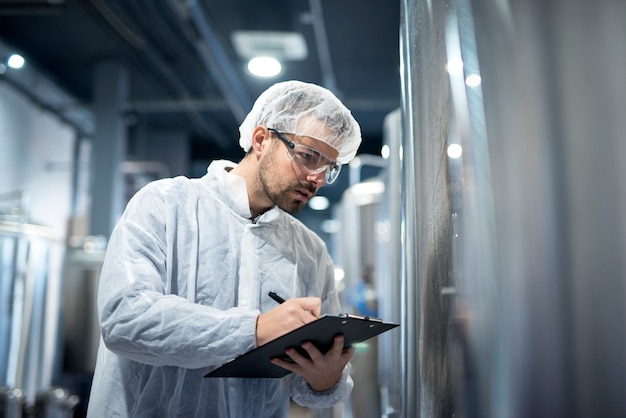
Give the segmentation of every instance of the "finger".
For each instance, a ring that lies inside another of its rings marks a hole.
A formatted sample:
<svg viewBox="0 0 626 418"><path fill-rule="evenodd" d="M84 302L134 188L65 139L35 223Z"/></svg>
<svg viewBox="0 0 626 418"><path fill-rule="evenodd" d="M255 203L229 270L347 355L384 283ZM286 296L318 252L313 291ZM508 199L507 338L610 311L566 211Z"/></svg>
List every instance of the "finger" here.
<svg viewBox="0 0 626 418"><path fill-rule="evenodd" d="M355 351L354 347L344 347L345 340L342 334L335 336L334 343L329 352L331 352L335 355L340 356L346 363L350 361L353 356Z"/></svg>
<svg viewBox="0 0 626 418"><path fill-rule="evenodd" d="M311 360L308 358L300 354L296 349L290 348L286 350L285 351L285 352L296 364L301 365L305 365L309 364Z"/></svg>
<svg viewBox="0 0 626 418"><path fill-rule="evenodd" d="M311 361L315 363L320 361L324 356L315 345L310 342L302 342L301 346L309 355Z"/></svg>
<svg viewBox="0 0 626 418"><path fill-rule="evenodd" d="M302 309L308 311L316 318L320 317L321 307L321 299L316 297L305 297L303 298L298 298L296 299L300 305Z"/></svg>
<svg viewBox="0 0 626 418"><path fill-rule="evenodd" d="M273 358L269 360L271 363L276 365L292 372L297 372L295 371L299 370L299 366L296 364L283 360L279 358Z"/></svg>
<svg viewBox="0 0 626 418"><path fill-rule="evenodd" d="M343 353L344 347L344 336L341 334L339 334L334 337L333 344L329 352L333 353L333 354L338 356Z"/></svg>

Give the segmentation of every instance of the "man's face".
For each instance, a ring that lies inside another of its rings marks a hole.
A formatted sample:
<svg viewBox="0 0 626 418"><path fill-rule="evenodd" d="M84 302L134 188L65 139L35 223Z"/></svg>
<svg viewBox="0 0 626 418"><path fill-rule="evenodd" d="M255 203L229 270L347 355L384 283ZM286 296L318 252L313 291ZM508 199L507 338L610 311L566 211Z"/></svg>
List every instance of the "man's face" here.
<svg viewBox="0 0 626 418"><path fill-rule="evenodd" d="M281 141L276 138L271 138L272 142L269 152L260 159L259 178L264 194L274 205L291 214L296 214L301 210L311 197L315 195L318 189L325 184L325 172L311 175L306 173L294 162L289 158L287 146ZM337 150L320 141L308 137L286 134L290 140L315 149L332 158L337 158Z"/></svg>

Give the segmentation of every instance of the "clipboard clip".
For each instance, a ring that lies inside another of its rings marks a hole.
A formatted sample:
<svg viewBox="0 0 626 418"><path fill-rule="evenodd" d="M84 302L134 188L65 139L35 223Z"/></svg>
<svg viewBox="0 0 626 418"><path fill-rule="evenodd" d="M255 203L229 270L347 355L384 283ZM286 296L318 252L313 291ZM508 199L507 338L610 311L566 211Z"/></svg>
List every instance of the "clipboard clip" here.
<svg viewBox="0 0 626 418"><path fill-rule="evenodd" d="M358 319L361 320L370 321L382 323L384 321L380 318L372 317L353 314L347 313L343 313L339 315L339 317L346 318Z"/></svg>

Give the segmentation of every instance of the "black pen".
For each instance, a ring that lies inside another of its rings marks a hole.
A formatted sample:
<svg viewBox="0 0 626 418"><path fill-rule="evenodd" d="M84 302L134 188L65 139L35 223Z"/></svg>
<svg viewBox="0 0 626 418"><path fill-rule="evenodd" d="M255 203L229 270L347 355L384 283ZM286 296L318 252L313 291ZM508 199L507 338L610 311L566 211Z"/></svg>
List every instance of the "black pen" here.
<svg viewBox="0 0 626 418"><path fill-rule="evenodd" d="M273 300L280 304L284 303L285 301L285 299L284 299L274 292L272 291L271 290L268 294Z"/></svg>

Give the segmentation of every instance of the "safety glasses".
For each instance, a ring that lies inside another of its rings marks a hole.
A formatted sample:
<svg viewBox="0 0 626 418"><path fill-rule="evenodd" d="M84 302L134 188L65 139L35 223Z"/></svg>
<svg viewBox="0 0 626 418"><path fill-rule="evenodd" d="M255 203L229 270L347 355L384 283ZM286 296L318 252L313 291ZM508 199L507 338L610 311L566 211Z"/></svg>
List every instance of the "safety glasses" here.
<svg viewBox="0 0 626 418"><path fill-rule="evenodd" d="M330 159L320 152L312 148L294 142L285 137L284 134L273 128L268 128L269 131L275 134L279 139L285 143L288 148L288 157L293 161L307 174L318 174L325 171L325 180L327 184L333 183L337 178L341 169L341 163Z"/></svg>

